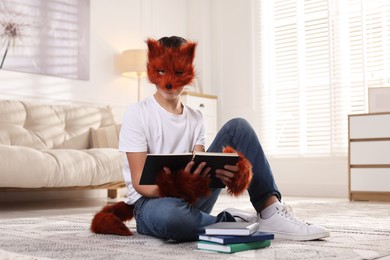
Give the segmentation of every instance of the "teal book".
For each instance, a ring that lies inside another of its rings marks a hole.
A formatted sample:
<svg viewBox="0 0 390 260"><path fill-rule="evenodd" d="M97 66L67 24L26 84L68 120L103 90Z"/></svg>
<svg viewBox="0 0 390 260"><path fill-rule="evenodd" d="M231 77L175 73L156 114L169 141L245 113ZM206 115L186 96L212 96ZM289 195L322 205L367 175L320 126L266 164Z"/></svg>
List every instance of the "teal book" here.
<svg viewBox="0 0 390 260"><path fill-rule="evenodd" d="M198 241L197 246L198 249L207 250L218 252L227 253L232 253L249 250L256 249L264 248L270 246L271 242L270 240L261 240L263 241L250 242L246 243L226 244L220 244L211 242L203 241Z"/></svg>

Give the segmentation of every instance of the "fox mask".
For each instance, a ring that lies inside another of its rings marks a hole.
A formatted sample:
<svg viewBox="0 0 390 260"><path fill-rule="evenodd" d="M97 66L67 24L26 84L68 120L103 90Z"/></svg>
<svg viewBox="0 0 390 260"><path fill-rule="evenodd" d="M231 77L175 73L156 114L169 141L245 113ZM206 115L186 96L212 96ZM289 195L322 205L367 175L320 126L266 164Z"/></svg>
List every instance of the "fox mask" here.
<svg viewBox="0 0 390 260"><path fill-rule="evenodd" d="M175 89L182 87L191 83L195 75L195 71L193 63L195 56L196 43L187 41L184 44L177 48L173 48L164 46L158 41L153 39L148 39L146 42L148 47L148 51L147 74L150 82L160 88Z"/></svg>

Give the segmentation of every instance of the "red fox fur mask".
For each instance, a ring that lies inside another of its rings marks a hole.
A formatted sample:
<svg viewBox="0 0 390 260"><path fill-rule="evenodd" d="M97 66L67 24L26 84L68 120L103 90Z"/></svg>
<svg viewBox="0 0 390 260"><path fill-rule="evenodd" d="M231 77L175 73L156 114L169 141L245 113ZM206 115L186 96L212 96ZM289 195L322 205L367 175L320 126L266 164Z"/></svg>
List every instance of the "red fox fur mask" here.
<svg viewBox="0 0 390 260"><path fill-rule="evenodd" d="M173 38L175 41L170 41L171 45L169 48L163 43L165 39L171 40L172 38L170 38L165 37L159 40L148 39L146 42L148 46L148 53L147 74L150 82L161 88L174 89L182 87L191 83L195 75L195 71L193 63L195 56L195 49L197 44L193 42L190 42L178 37Z"/></svg>
<svg viewBox="0 0 390 260"><path fill-rule="evenodd" d="M195 74L193 63L195 55L196 43L187 41L179 37L165 37L159 40L149 39L146 41L148 48L148 55L147 72L150 82L161 88L174 89L182 87L191 83ZM211 179L185 172L183 169L174 174L167 174L163 171L157 174L156 182L159 188L159 193L161 197L175 197L182 198L191 204L197 201L200 197L210 195L209 183ZM127 227L124 222L132 219L134 207L123 202L118 203L106 206L94 216L90 228L92 232L103 234L111 234L127 236L131 236L132 232ZM240 157L238 164L240 170L227 186L228 194L237 196L243 193L249 186L252 176L252 164L245 158L243 154L239 153ZM225 147L222 152L236 152L232 147Z"/></svg>

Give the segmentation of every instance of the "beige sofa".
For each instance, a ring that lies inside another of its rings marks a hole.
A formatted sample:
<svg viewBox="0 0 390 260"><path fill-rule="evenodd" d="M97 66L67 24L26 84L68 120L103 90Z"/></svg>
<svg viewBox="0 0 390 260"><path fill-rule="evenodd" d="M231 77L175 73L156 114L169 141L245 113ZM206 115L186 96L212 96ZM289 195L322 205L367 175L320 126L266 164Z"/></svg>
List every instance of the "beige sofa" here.
<svg viewBox="0 0 390 260"><path fill-rule="evenodd" d="M108 197L116 197L118 188L124 187L122 172L123 161L125 155L117 150L119 131L120 126L116 124L112 111L110 107L77 106L65 105L53 105L30 102L9 100L0 100L0 191L62 190L81 189L108 189Z"/></svg>

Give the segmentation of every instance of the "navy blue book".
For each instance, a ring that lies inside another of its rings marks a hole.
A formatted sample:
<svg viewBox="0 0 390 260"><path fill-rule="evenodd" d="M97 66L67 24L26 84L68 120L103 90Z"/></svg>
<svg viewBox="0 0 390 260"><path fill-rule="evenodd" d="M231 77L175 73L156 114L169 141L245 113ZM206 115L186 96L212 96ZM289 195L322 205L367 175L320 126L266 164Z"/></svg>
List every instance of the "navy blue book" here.
<svg viewBox="0 0 390 260"><path fill-rule="evenodd" d="M274 238L274 234L265 232L257 231L251 235L247 236L222 235L213 235L199 234L199 240L217 243L220 244L225 244L242 243L253 242L265 240L273 240Z"/></svg>

